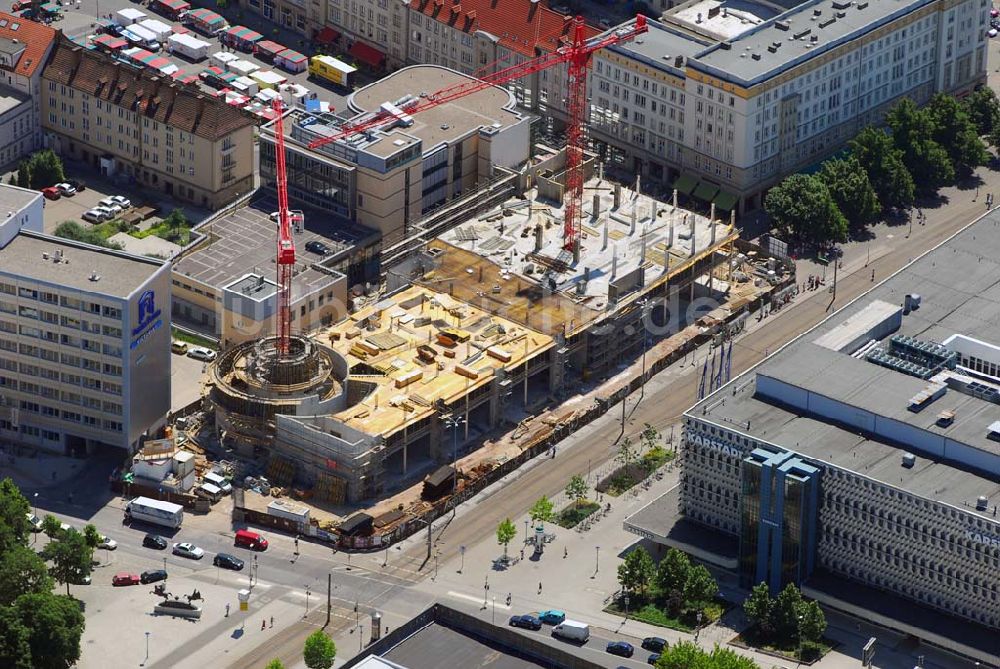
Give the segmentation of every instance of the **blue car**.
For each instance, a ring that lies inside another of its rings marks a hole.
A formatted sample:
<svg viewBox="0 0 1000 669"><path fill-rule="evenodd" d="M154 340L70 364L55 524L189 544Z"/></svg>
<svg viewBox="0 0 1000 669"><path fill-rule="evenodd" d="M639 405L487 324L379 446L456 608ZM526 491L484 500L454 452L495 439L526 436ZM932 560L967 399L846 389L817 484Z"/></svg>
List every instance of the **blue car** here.
<svg viewBox="0 0 1000 669"><path fill-rule="evenodd" d="M557 610L545 610L536 615L543 623L555 625L562 623L565 619L566 615L563 611Z"/></svg>
<svg viewBox="0 0 1000 669"><path fill-rule="evenodd" d="M659 659L661 655L660 653L653 653L648 656L647 660L647 664L651 665L655 665Z"/></svg>
<svg viewBox="0 0 1000 669"><path fill-rule="evenodd" d="M607 643L606 650L607 653L627 658L631 658L634 652L634 648L630 643L622 641L612 641Z"/></svg>
<svg viewBox="0 0 1000 669"><path fill-rule="evenodd" d="M533 630L540 630L542 626L542 622L537 618L531 615L515 615L510 618L509 622L509 626L518 627Z"/></svg>

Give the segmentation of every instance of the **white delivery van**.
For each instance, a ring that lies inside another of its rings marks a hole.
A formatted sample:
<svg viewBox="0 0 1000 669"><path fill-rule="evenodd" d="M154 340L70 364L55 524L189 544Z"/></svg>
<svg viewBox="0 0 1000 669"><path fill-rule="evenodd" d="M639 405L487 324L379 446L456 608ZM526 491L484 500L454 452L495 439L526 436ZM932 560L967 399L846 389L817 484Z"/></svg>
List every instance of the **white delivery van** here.
<svg viewBox="0 0 1000 669"><path fill-rule="evenodd" d="M114 19L117 24L124 27L131 25L147 18L147 15L143 12L134 8L125 8L115 12Z"/></svg>
<svg viewBox="0 0 1000 669"><path fill-rule="evenodd" d="M232 487L228 480L227 480L222 476L214 472L209 472L204 475L203 479L205 483L209 483L219 488L223 494L228 494L232 492Z"/></svg>
<svg viewBox="0 0 1000 669"><path fill-rule="evenodd" d="M589 625L579 622L567 619L552 628L551 635L559 637L569 640L584 643L589 639L590 634Z"/></svg>
<svg viewBox="0 0 1000 669"><path fill-rule="evenodd" d="M153 52L160 51L160 44L155 34L138 24L131 25L122 32L122 37L134 45L141 47Z"/></svg>

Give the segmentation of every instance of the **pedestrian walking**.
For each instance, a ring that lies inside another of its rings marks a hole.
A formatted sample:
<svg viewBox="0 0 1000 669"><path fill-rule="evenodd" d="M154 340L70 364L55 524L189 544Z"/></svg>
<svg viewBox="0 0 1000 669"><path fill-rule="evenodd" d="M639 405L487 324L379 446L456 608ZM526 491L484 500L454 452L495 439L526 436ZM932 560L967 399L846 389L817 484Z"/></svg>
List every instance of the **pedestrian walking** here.
<svg viewBox="0 0 1000 669"><path fill-rule="evenodd" d="M297 535L294 540L295 554L299 554L299 540Z"/></svg>
<svg viewBox="0 0 1000 669"><path fill-rule="evenodd" d="M523 547L520 551L520 559L523 560L524 558L524 551Z"/></svg>
<svg viewBox="0 0 1000 669"><path fill-rule="evenodd" d="M568 548L566 547L564 547L564 559L568 557Z"/></svg>
<svg viewBox="0 0 1000 669"><path fill-rule="evenodd" d="M230 605L228 602L225 606L225 617L229 617L230 609Z"/></svg>
<svg viewBox="0 0 1000 669"><path fill-rule="evenodd" d="M538 593L541 594L542 590L542 582L540 581L538 585Z"/></svg>
<svg viewBox="0 0 1000 669"><path fill-rule="evenodd" d="M270 627L273 628L274 622L274 618L272 615L270 618Z"/></svg>
<svg viewBox="0 0 1000 669"><path fill-rule="evenodd" d="M261 629L262 631L266 629L266 620L263 620L262 618L262 624Z"/></svg>

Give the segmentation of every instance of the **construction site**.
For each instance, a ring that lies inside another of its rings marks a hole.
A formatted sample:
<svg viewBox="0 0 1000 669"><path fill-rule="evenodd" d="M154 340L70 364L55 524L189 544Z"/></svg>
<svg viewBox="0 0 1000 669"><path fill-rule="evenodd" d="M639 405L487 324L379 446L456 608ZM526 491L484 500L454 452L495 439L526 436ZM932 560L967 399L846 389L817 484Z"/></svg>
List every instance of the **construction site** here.
<svg viewBox="0 0 1000 669"><path fill-rule="evenodd" d="M269 496L289 494L313 506L314 528L325 532L340 525L338 541L349 547L373 546L403 536L408 521L454 504L481 487L497 471L517 465L562 432L604 411L634 384L706 341L721 343L770 292L794 279L789 270L740 243L732 214L720 221L713 210L698 213L678 206L676 191L668 203L642 194L639 182L629 186L609 181L584 145L582 117L570 122L567 148L538 147L519 173L514 194L498 204L468 211L468 219L421 242L403 260L382 269L386 279L377 294L356 297L343 321L308 332L292 333L291 284L296 252L292 236L293 216L288 200L281 102L276 100L275 167L278 196L277 287L274 336L230 347L209 369L204 395L204 419L193 422L187 436L195 443L211 441L255 465L253 487L264 494L255 506L266 507ZM586 42L577 34L575 48L492 75L414 98L401 108L391 103L309 146L336 143L394 120L405 129L409 115L503 82L557 57L585 75L587 53L645 30L643 21L630 30ZM370 511L341 524L345 517L364 507ZM240 495L249 508L255 495Z"/></svg>

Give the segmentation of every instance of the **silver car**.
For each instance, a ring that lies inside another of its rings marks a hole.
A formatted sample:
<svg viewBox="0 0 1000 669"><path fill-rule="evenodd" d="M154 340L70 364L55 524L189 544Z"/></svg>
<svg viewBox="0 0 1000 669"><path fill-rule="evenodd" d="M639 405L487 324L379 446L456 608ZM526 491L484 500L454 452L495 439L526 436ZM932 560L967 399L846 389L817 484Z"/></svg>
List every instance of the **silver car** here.
<svg viewBox="0 0 1000 669"><path fill-rule="evenodd" d="M181 543L173 543L173 554L190 559L200 559L204 557L204 550L191 543L185 542Z"/></svg>

